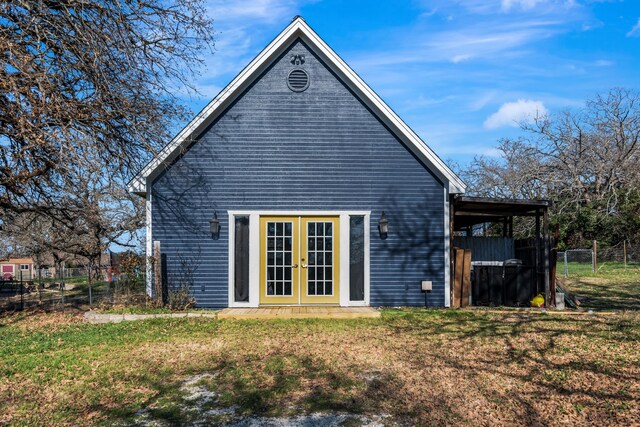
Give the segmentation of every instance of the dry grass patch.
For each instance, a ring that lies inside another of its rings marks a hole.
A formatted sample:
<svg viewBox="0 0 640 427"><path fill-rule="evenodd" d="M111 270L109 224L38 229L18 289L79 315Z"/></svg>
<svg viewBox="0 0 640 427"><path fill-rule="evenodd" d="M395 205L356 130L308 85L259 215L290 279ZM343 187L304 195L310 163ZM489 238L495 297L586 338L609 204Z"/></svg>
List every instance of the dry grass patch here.
<svg viewBox="0 0 640 427"><path fill-rule="evenodd" d="M525 424L632 424L640 422L640 318L637 314L567 317L512 312L496 313L415 309L385 311L381 319L329 320L215 321L208 319L164 319L105 325L69 324L51 331L44 320L41 327L25 329L18 321L0 325L0 339L11 346L0 349L0 423L36 425L88 425L155 421L161 424L232 423L253 415L261 422L277 417L293 418L306 414L333 414L339 422L362 424L360 415L384 424L476 425Z"/></svg>

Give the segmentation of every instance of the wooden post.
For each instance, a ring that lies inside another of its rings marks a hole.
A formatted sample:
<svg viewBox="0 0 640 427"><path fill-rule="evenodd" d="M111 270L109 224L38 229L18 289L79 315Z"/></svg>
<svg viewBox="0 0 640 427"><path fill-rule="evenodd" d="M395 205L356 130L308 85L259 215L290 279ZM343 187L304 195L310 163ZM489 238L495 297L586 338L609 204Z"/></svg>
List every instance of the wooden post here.
<svg viewBox="0 0 640 427"><path fill-rule="evenodd" d="M594 240L593 243L593 258L592 263L593 269L593 273L596 273L597 269L597 240Z"/></svg>
<svg viewBox="0 0 640 427"><path fill-rule="evenodd" d="M454 307L460 307L461 302L462 290L463 273L464 261L464 249L456 248L455 249L454 273L453 296L451 306Z"/></svg>
<svg viewBox="0 0 640 427"><path fill-rule="evenodd" d="M464 249L462 260L463 264L462 279L462 284L460 304L461 307L467 307L469 304L469 299L471 291L471 260L472 254L470 249Z"/></svg>
<svg viewBox="0 0 640 427"><path fill-rule="evenodd" d="M161 245L161 241L154 241L153 243L154 251L153 255L155 260L154 265L154 297L157 304L162 305L162 268Z"/></svg>
<svg viewBox="0 0 640 427"><path fill-rule="evenodd" d="M626 238L623 242L623 250L624 266L625 270L627 267L627 253L626 242Z"/></svg>
<svg viewBox="0 0 640 427"><path fill-rule="evenodd" d="M21 268L20 271L20 296L21 306L20 311L24 310L24 293L23 278L23 274Z"/></svg>
<svg viewBox="0 0 640 427"><path fill-rule="evenodd" d="M543 233L544 255L544 274L545 296L545 305L548 309L551 305L551 301L550 276L550 266L549 239L548 211L548 210L544 208L543 215ZM555 299L555 295L553 295L554 301Z"/></svg>
<svg viewBox="0 0 640 427"><path fill-rule="evenodd" d="M42 290L43 286L42 279L42 266L40 261L38 264L38 294L39 304L42 304Z"/></svg>

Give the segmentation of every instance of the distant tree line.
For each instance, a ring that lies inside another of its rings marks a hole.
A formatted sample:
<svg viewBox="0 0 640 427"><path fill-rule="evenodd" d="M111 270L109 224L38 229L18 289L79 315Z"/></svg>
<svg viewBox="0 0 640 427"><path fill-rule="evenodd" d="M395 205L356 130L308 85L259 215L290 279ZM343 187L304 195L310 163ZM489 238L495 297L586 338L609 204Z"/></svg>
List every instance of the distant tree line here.
<svg viewBox="0 0 640 427"><path fill-rule="evenodd" d="M614 88L604 95L598 95L586 102L584 107L575 111L565 111L557 115L538 117L533 122L521 123L522 135L516 138L504 138L498 143L499 157L478 156L461 174L470 187L470 193L489 197L549 199L554 202L550 219L560 225L561 245L565 247L589 247L593 238L605 245L614 245L625 240L640 242L640 93L631 89ZM525 220L519 224L520 234L531 234L532 224Z"/></svg>

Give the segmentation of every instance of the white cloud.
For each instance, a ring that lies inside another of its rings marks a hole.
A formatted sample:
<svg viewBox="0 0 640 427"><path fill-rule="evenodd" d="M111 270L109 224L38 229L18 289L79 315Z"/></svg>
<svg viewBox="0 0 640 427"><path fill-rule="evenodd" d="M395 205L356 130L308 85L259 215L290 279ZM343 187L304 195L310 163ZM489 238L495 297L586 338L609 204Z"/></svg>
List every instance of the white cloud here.
<svg viewBox="0 0 640 427"><path fill-rule="evenodd" d="M492 101L496 97L497 91L490 91L484 92L476 96L469 101L468 106L468 111L475 112L480 110Z"/></svg>
<svg viewBox="0 0 640 427"><path fill-rule="evenodd" d="M472 55L468 54L458 54L460 55L455 55L455 56L451 58L451 62L456 63L456 64L461 62L466 61L472 58Z"/></svg>
<svg viewBox="0 0 640 427"><path fill-rule="evenodd" d="M209 15L214 19L215 39L215 49L213 55L204 58L205 62L196 86L201 95L197 98L202 102L207 102L215 96L224 84L228 83L280 30L299 12L300 6L314 0L259 0L245 1L223 0L208 0L207 7Z"/></svg>
<svg viewBox="0 0 640 427"><path fill-rule="evenodd" d="M506 12L508 12L513 9L518 8L523 11L529 11L535 8L540 5L545 4L548 8L553 9L560 8L565 9L570 9L578 5L575 0L501 0L501 9Z"/></svg>
<svg viewBox="0 0 640 427"><path fill-rule="evenodd" d="M504 103L497 112L494 113L485 120L484 125L485 129L494 129L507 126L517 127L520 122L527 121L549 114L542 101L537 101L525 99L520 99L517 101Z"/></svg>
<svg viewBox="0 0 640 427"><path fill-rule="evenodd" d="M628 38L629 37L640 37L640 18L639 18L635 26L626 34Z"/></svg>
<svg viewBox="0 0 640 427"><path fill-rule="evenodd" d="M598 60L593 64L599 67L608 67L616 64L612 61L608 60Z"/></svg>
<svg viewBox="0 0 640 427"><path fill-rule="evenodd" d="M512 7L516 6L520 6L521 9L525 10L529 10L534 8L538 4L547 2L545 0L501 0L501 6L504 11L509 11Z"/></svg>

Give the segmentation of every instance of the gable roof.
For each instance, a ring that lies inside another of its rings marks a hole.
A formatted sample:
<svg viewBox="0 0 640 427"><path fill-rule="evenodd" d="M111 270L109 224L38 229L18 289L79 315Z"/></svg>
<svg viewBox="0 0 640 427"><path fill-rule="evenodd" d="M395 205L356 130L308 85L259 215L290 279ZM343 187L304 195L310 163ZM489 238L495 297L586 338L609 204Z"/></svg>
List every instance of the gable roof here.
<svg viewBox="0 0 640 427"><path fill-rule="evenodd" d="M328 67L340 77L343 81L376 116L437 176L447 185L450 193L455 194L464 193L466 186L463 182L373 90L309 27L302 17L298 16L271 42L179 133L130 181L128 187L129 191L141 195L146 195L147 184L161 173L164 165L169 164L192 143L203 130L210 124L250 86L289 46L299 38L304 41L311 50L323 60Z"/></svg>

